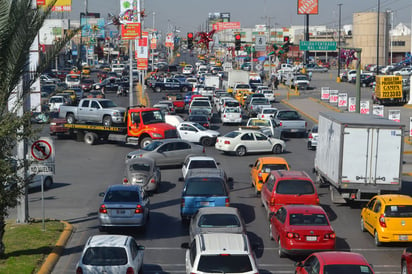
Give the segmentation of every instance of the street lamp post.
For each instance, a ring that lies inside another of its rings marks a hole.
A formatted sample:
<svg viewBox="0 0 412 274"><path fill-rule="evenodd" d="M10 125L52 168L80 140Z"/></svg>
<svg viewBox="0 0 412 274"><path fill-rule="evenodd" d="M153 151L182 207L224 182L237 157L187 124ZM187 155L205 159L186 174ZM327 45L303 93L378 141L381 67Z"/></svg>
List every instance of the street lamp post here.
<svg viewBox="0 0 412 274"><path fill-rule="evenodd" d="M377 57L376 62L376 75L379 75L379 38L380 40L379 35L380 15L380 0L378 0L377 5L378 5L377 10L377 42L376 53Z"/></svg>
<svg viewBox="0 0 412 274"><path fill-rule="evenodd" d="M338 3L339 11L339 20L338 37L338 73L337 77L339 83L340 81L340 67L341 59L340 61L341 49L341 6L344 5L340 3L339 5Z"/></svg>

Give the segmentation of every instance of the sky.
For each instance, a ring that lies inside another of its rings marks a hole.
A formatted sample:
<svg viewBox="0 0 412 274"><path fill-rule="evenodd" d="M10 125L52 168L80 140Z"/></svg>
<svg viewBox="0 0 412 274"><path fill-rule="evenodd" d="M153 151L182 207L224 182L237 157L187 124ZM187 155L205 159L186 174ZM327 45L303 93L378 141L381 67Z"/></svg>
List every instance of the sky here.
<svg viewBox="0 0 412 274"><path fill-rule="evenodd" d="M187 32L196 32L205 28L209 13L220 12L230 12L232 22L241 22L241 27L251 27L268 24L272 27L287 27L293 25L303 25L305 16L297 14L297 0L141 0L141 4L145 11L146 15L143 27L152 28L154 22L155 28L164 32L174 29L179 30L184 37ZM332 28L337 28L339 23L339 12L338 3L341 3L341 25L352 24L352 13L359 12L376 11L380 2L380 11L393 10L393 21L395 26L401 22L409 26L411 26L412 0L319 0L319 15L309 15L309 25L326 25ZM84 12L86 1L88 1L88 12L101 12L101 17L107 17L108 12L118 15L120 10L120 4L119 0L72 0L72 10L70 17L78 20L80 12Z"/></svg>

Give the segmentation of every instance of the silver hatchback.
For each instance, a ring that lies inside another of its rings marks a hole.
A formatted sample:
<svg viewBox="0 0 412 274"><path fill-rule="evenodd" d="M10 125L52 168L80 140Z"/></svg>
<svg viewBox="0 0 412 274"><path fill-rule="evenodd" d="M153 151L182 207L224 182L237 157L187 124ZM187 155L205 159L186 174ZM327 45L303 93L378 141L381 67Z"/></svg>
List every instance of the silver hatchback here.
<svg viewBox="0 0 412 274"><path fill-rule="evenodd" d="M100 222L99 230L104 232L107 228L116 227L144 227L147 222L149 214L149 204L150 204L147 193L138 185L110 185L106 191L98 195L103 197L98 213L99 222Z"/></svg>

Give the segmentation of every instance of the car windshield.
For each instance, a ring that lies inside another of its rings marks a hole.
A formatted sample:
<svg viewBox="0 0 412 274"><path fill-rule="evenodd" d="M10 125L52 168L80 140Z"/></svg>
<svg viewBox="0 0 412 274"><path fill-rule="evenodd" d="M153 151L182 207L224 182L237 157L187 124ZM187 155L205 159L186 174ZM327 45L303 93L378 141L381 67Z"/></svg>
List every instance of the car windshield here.
<svg viewBox="0 0 412 274"><path fill-rule="evenodd" d="M267 108L268 109L264 109L262 110L263 114L273 114L277 112L277 109L273 109Z"/></svg>
<svg viewBox="0 0 412 274"><path fill-rule="evenodd" d="M385 217L412 217L412 205L387 205L385 208Z"/></svg>
<svg viewBox="0 0 412 274"><path fill-rule="evenodd" d="M202 115L190 115L189 117L189 121L196 122L204 122L208 121L207 117Z"/></svg>
<svg viewBox="0 0 412 274"><path fill-rule="evenodd" d="M309 79L305 76L300 76L296 77L296 80L305 80Z"/></svg>
<svg viewBox="0 0 412 274"><path fill-rule="evenodd" d="M164 122L164 117L161 111L162 110L154 110L150 111L143 111L141 115L142 115L143 123L147 125L147 124L162 123Z"/></svg>
<svg viewBox="0 0 412 274"><path fill-rule="evenodd" d="M267 173L268 173L273 170L288 170L288 168L286 164L264 164L262 167L262 172Z"/></svg>
<svg viewBox="0 0 412 274"><path fill-rule="evenodd" d="M89 247L86 251L81 262L85 265L102 266L119 265L123 265L127 264L127 254L125 249L121 247Z"/></svg>
<svg viewBox="0 0 412 274"><path fill-rule="evenodd" d="M290 214L289 219L289 225L306 226L327 226L328 222L326 216L323 214Z"/></svg>
<svg viewBox="0 0 412 274"><path fill-rule="evenodd" d="M276 193L281 194L292 194L296 195L315 194L314 189L312 183L308 181L304 180L282 180L277 184Z"/></svg>
<svg viewBox="0 0 412 274"><path fill-rule="evenodd" d="M208 130L206 128L201 125L197 123L194 123L193 126L202 131Z"/></svg>
<svg viewBox="0 0 412 274"><path fill-rule="evenodd" d="M212 178L191 178L188 182L186 188L185 194L188 196L227 196L224 185L224 182L218 179Z"/></svg>
<svg viewBox="0 0 412 274"><path fill-rule="evenodd" d="M217 168L217 166L214 160L192 160L189 165L189 169L209 168Z"/></svg>
<svg viewBox="0 0 412 274"><path fill-rule="evenodd" d="M209 101L203 100L196 100L192 102L192 106L205 106L210 107L210 105Z"/></svg>
<svg viewBox="0 0 412 274"><path fill-rule="evenodd" d="M199 218L198 225L198 226L202 228L221 227L240 227L240 221L238 217L236 215L232 214L220 214L216 213L218 214L207 214L203 215Z"/></svg>
<svg viewBox="0 0 412 274"><path fill-rule="evenodd" d="M242 133L238 131L233 131L231 132L230 132L223 136L229 138L234 138L240 135Z"/></svg>
<svg viewBox="0 0 412 274"><path fill-rule="evenodd" d="M248 89L251 87L249 85L245 84L238 84L237 86L236 84L236 89Z"/></svg>
<svg viewBox="0 0 412 274"><path fill-rule="evenodd" d="M239 113L241 112L239 107L229 107L231 108L226 108L225 111L227 113Z"/></svg>
<svg viewBox="0 0 412 274"><path fill-rule="evenodd" d="M356 265L345 264L341 265L328 265L324 266L323 273L343 274L351 273L352 274L371 274L373 273L369 266L363 265Z"/></svg>
<svg viewBox="0 0 412 274"><path fill-rule="evenodd" d="M153 151L159 147L159 146L163 144L163 142L159 141L154 141L144 147L140 149L147 151Z"/></svg>
<svg viewBox="0 0 412 274"><path fill-rule="evenodd" d="M138 192L129 190L109 190L106 194L104 200L104 202L139 202L139 196Z"/></svg>
<svg viewBox="0 0 412 274"><path fill-rule="evenodd" d="M150 165L148 164L143 163L139 163L137 164L133 164L129 166L129 170L132 171L150 171Z"/></svg>
<svg viewBox="0 0 412 274"><path fill-rule="evenodd" d="M203 272L214 273L242 273L252 271L253 269L248 255L243 255L221 254L215 255L202 255L199 260L198 267L197 271Z"/></svg>
<svg viewBox="0 0 412 274"><path fill-rule="evenodd" d="M252 104L270 104L268 100L266 99L260 98L256 98L258 99L252 99L251 105Z"/></svg>
<svg viewBox="0 0 412 274"><path fill-rule="evenodd" d="M110 108L117 107L117 106L113 101L109 100L103 100L101 101L100 102L101 106L104 108Z"/></svg>
<svg viewBox="0 0 412 274"><path fill-rule="evenodd" d="M283 112L279 112L278 117L277 115L278 119L289 120L293 120L300 119L300 117L298 113L294 111L281 111Z"/></svg>

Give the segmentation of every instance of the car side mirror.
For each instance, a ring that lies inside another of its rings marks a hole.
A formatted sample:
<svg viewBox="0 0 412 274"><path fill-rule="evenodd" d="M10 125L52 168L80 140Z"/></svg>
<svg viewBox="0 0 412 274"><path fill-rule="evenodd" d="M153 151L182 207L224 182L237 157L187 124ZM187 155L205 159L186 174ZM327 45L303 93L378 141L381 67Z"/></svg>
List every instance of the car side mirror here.
<svg viewBox="0 0 412 274"><path fill-rule="evenodd" d="M100 197L104 197L105 193L106 192L100 192L99 195Z"/></svg>
<svg viewBox="0 0 412 274"><path fill-rule="evenodd" d="M181 244L181 248L185 249L189 249L189 243L187 242L185 242Z"/></svg>

